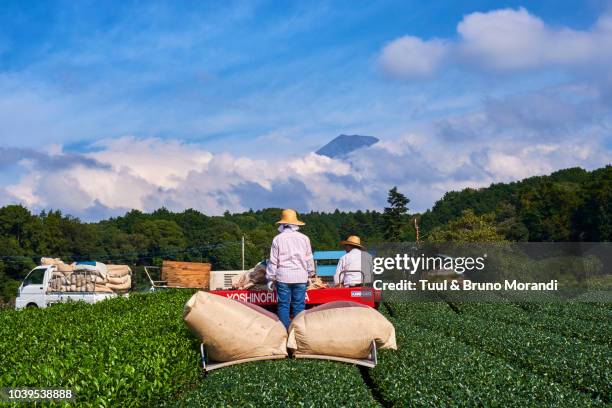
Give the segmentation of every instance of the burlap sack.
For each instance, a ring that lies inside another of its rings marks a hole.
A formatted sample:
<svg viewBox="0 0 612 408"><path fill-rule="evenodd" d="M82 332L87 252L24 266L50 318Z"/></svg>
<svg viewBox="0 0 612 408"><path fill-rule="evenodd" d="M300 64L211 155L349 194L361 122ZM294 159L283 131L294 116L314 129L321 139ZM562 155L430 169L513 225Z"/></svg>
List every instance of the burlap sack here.
<svg viewBox="0 0 612 408"><path fill-rule="evenodd" d="M54 258L42 257L40 263L41 261L41 265L56 265L63 264L63 262L62 260L58 258Z"/></svg>
<svg viewBox="0 0 612 408"><path fill-rule="evenodd" d="M99 284L95 284L94 291L95 289L95 292L109 293L113 293L113 290L104 285Z"/></svg>
<svg viewBox="0 0 612 408"><path fill-rule="evenodd" d="M104 284L108 282L108 280L99 276L95 275L91 277L91 282L93 283L100 284Z"/></svg>
<svg viewBox="0 0 612 408"><path fill-rule="evenodd" d="M48 289L48 291L58 291L61 286L61 282L59 278L54 278L49 280Z"/></svg>
<svg viewBox="0 0 612 408"><path fill-rule="evenodd" d="M191 297L185 306L183 318L192 331L205 343L210 359L219 362L264 356L280 355L287 356L286 346L287 333L285 328L276 315L258 306L240 302L217 295L199 291Z"/></svg>
<svg viewBox="0 0 612 408"><path fill-rule="evenodd" d="M107 275L107 267L104 263L96 262L95 265L85 264L72 264L74 270L84 274L88 273L93 275L97 275L106 279Z"/></svg>
<svg viewBox="0 0 612 408"><path fill-rule="evenodd" d="M130 276L128 275L126 275L122 277L114 277L109 275L107 279L108 283L110 283L116 285L120 285L124 284L130 280Z"/></svg>
<svg viewBox="0 0 612 408"><path fill-rule="evenodd" d="M130 288L131 286L131 278L129 275L125 277L128 278L124 281L126 282L120 284L106 283L106 286L114 290L126 290Z"/></svg>
<svg viewBox="0 0 612 408"><path fill-rule="evenodd" d="M57 271L64 273L72 273L74 270L74 266L62 263L56 265Z"/></svg>
<svg viewBox="0 0 612 408"><path fill-rule="evenodd" d="M126 265L106 265L107 267L107 275L110 277L122 277L130 274L131 273L131 269Z"/></svg>
<svg viewBox="0 0 612 408"><path fill-rule="evenodd" d="M368 357L371 343L374 339L378 348L383 349L397 349L394 326L381 314L374 309L358 303L346 301L338 301L324 304L302 312L294 318L289 328L287 347L293 350L295 354L316 354L361 359Z"/></svg>
<svg viewBox="0 0 612 408"><path fill-rule="evenodd" d="M262 263L258 263L255 267L236 276L232 277L232 288L237 289L248 289L258 284L266 284L266 267Z"/></svg>

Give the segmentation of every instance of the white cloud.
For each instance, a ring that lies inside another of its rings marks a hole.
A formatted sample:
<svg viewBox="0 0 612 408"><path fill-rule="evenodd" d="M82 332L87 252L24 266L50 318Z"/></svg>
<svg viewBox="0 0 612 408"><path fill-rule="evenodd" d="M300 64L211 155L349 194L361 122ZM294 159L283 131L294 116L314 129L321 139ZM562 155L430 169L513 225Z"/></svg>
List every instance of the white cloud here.
<svg viewBox="0 0 612 408"><path fill-rule="evenodd" d="M106 214L107 209L133 208L148 211L164 206L177 210L192 207L213 214L219 214L226 210L239 211L256 206L251 203L259 198L245 195L245 186L259 186L258 195L267 194L271 200L282 201L287 198L277 192L277 188L294 188L293 194L303 200L300 205L304 209L332 210L348 203L354 203L354 208L369 207L375 205L367 197L335 182L332 178L350 175L351 166L347 163L311 153L302 156L286 157L273 161L259 160L223 153L214 155L196 146L175 140L121 138L103 140L95 145L99 150L81 155L91 161L69 159L59 146L52 149L53 157L66 164L58 167L54 161L52 167L39 157L45 153L33 152L39 160L24 159L20 161L24 173L18 181L5 189L13 202L21 202L34 209L59 208L77 216L90 213L91 207L97 207Z"/></svg>
<svg viewBox="0 0 612 408"><path fill-rule="evenodd" d="M155 138L145 139L138 139L129 136L116 139L106 139L99 142L95 145L103 150L88 154L88 156L111 166L115 172L119 172L123 169L133 176L164 188L175 187L191 170L204 168L212 159L212 154L196 146L179 142L174 140L164 141Z"/></svg>
<svg viewBox="0 0 612 408"><path fill-rule="evenodd" d="M564 67L575 68L595 65L604 66L612 62L612 17L605 15L599 18L591 28L586 30L577 30L567 27L555 27L548 25L541 19L523 8L515 9L508 8L486 12L477 12L466 15L457 25L458 38L454 39L425 41L413 36L400 37L384 47L380 57L380 62L384 70L396 76L405 78L420 77L434 72L445 59L451 64L459 64L464 67L484 68L502 71L509 71L551 67Z"/></svg>
<svg viewBox="0 0 612 408"><path fill-rule="evenodd" d="M81 157L73 153L68 155L58 148L53 149L53 160L45 160L42 152L30 152L36 159L21 159L22 176L17 182L4 188L2 202L21 202L35 210L54 208L88 219L97 219L133 208L150 211L163 206L178 211L188 208L195 208L209 214L220 214L227 210L234 211L273 206L291 206L303 210L332 211L336 209L382 209L388 189L395 184L412 199L410 209L420 211L427 209L448 190L485 186L493 182L508 181L578 165L590 168L606 164L609 153L596 139L534 144L528 139L517 139L510 143L493 139L467 139L458 144L450 141L437 127L433 126L418 133L414 132L352 153L344 161L308 153L301 156L283 157L270 161L235 156L227 153L212 154L196 146L173 140L122 138L106 140L98 144L100 150Z"/></svg>
<svg viewBox="0 0 612 408"><path fill-rule="evenodd" d="M609 17L602 17L590 30L580 31L565 27L557 28L546 25L541 19L521 7L519 10L506 9L483 13L474 13L467 16L459 23L457 30L461 37L457 46L466 59L476 60L484 65L495 69L508 70L536 68L550 66L573 66L601 62L612 57L612 32L610 28Z"/></svg>
<svg viewBox="0 0 612 408"><path fill-rule="evenodd" d="M380 54L379 61L383 69L392 76L401 77L426 77L432 75L436 71L448 52L448 48L445 42L436 39L424 41L417 37L411 36L404 36L394 40L385 46Z"/></svg>

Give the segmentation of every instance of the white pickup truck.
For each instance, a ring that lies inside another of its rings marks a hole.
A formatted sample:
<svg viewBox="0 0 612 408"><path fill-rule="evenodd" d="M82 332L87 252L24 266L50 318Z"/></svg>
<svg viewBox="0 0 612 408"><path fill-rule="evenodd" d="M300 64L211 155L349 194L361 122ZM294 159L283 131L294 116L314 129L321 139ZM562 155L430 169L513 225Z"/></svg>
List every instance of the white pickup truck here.
<svg viewBox="0 0 612 408"><path fill-rule="evenodd" d="M56 303L70 301L83 301L87 303L95 303L102 300L118 296L116 293L96 292L64 292L48 291L48 285L53 273L57 267L53 265L44 265L35 268L28 274L22 283L19 288L19 293L15 303L15 308L20 309L28 307L33 307L44 308L51 304Z"/></svg>

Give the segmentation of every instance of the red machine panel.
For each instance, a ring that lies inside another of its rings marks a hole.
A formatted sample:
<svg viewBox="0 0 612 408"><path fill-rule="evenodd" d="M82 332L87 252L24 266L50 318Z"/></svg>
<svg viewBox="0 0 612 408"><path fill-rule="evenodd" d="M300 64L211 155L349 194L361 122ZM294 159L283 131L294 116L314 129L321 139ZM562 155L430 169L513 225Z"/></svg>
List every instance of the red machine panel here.
<svg viewBox="0 0 612 408"><path fill-rule="evenodd" d="M351 301L361 303L374 308L380 300L381 292L369 287L336 287L311 290L306 291L306 305L317 305L335 301ZM210 293L212 293L232 299L239 300L263 306L277 305L276 291L258 290L253 291L247 290L215 290Z"/></svg>

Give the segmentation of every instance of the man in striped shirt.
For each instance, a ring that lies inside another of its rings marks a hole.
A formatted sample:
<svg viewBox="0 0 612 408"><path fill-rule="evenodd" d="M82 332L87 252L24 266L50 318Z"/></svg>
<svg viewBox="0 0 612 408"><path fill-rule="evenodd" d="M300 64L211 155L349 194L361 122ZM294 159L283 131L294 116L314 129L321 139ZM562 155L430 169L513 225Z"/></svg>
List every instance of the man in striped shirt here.
<svg viewBox="0 0 612 408"><path fill-rule="evenodd" d="M315 269L311 246L309 238L298 231L300 226L306 224L297 219L297 213L291 209L285 209L282 213L281 220L277 222L279 233L273 240L269 259L267 264L266 277L268 281L268 288L276 287L278 302L278 317L288 329L290 322L290 308L293 312L294 317L305 309L305 296L308 278L315 275Z"/></svg>

